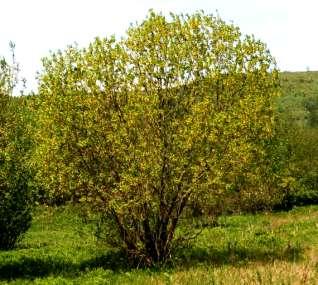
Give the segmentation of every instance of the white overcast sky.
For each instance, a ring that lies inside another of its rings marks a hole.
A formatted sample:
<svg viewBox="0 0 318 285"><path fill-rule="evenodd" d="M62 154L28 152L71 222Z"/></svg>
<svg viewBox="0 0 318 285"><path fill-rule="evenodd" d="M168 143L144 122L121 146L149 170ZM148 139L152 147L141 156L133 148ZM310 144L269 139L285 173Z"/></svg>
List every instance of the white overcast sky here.
<svg viewBox="0 0 318 285"><path fill-rule="evenodd" d="M97 36L103 37L114 34L119 38L123 36L130 23L143 20L150 8L165 13L191 13L198 10L203 10L209 14L219 14L223 19L240 27L242 32L246 34L252 34L266 43L277 61L280 70L298 71L307 69L318 70L318 0L191 0L93 0L0 0L1 15L0 20L0 55L8 56L8 42L13 41L16 45L16 57L21 66L22 74L27 80L28 89L36 90L36 73L41 67L41 58L49 54L50 50L64 49L67 45L76 42L81 46L85 46Z"/></svg>

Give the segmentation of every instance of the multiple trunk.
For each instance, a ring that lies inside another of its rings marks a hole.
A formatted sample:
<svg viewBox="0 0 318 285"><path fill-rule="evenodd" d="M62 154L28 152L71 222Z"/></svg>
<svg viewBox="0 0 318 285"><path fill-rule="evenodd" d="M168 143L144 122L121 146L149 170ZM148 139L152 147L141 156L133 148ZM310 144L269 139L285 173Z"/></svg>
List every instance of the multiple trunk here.
<svg viewBox="0 0 318 285"><path fill-rule="evenodd" d="M171 200L169 205L161 205L159 211L160 213L156 219L149 218L154 214L148 206L144 204L144 213L146 216L141 220L135 220L127 223L127 219L131 217L122 217L113 210L112 215L116 223L120 237L123 243L127 253L131 260L139 264L150 265L157 263L164 262L170 255L172 247L172 243L177 225L181 214L188 201L189 194L182 197L176 195L174 199ZM126 224L134 225L130 228L127 227Z"/></svg>

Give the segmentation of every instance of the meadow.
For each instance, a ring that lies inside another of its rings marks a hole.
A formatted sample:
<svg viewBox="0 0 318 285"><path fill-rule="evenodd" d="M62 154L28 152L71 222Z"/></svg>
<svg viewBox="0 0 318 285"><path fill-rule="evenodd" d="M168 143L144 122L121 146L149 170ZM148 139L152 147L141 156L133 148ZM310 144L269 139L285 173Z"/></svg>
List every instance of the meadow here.
<svg viewBox="0 0 318 285"><path fill-rule="evenodd" d="M315 284L318 279L318 206L297 207L288 212L284 212L223 216L218 219L217 224L210 225L206 224L200 236L186 248L177 251L172 261L160 268L144 269L129 268L124 257L118 252L106 247L97 240L94 234L94 226L90 223L84 223L79 215L73 215L77 211L73 206L55 207L48 207L40 206L36 211L31 228L19 243L15 250L0 252L0 284L7 284Z"/></svg>
<svg viewBox="0 0 318 285"><path fill-rule="evenodd" d="M318 72L280 73L266 45L249 36L242 38L239 29L201 11L189 16L171 14L169 20L151 10L145 21L128 29L127 38L119 41L114 37L102 39L97 38L86 48L70 46L43 59L43 69L38 78L38 94L15 97L12 92L18 83L18 65L0 58L0 282L4 284L318 284Z"/></svg>

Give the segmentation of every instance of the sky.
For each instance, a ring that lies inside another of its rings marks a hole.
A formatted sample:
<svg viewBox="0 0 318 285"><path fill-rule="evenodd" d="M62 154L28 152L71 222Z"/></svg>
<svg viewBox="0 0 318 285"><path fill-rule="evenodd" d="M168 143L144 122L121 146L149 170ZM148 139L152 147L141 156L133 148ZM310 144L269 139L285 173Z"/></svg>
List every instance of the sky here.
<svg viewBox="0 0 318 285"><path fill-rule="evenodd" d="M37 72L41 70L41 58L49 55L50 51L63 50L69 45L76 42L81 47L87 46L96 36L103 37L114 35L118 38L123 37L130 24L142 21L150 9L166 14L170 12L177 13L192 13L201 9L207 14L217 14L224 20L239 26L243 34L251 34L266 43L272 54L276 59L279 69L283 71L295 71L318 70L318 19L317 15L318 7L318 0L178 0L53 0L1 0L0 33L0 55L9 57L9 41L14 42L16 46L15 53L21 68L21 76L27 79L27 89L36 91L37 82L36 77Z"/></svg>

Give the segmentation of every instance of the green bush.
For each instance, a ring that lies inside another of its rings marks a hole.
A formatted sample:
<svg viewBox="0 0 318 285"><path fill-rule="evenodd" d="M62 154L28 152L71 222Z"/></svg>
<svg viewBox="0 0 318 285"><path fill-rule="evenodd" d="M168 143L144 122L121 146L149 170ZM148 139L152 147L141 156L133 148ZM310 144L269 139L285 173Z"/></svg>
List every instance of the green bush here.
<svg viewBox="0 0 318 285"><path fill-rule="evenodd" d="M0 249L12 249L23 233L29 228L31 221L31 213L32 199L31 194L27 186L27 179L23 173L18 161L7 159L2 157L0 169Z"/></svg>
<svg viewBox="0 0 318 285"><path fill-rule="evenodd" d="M45 185L49 197L64 199L70 198L88 204L105 219L100 221L109 229L106 233L110 244L125 251L132 262L147 265L164 262L170 257L175 247L185 243L193 236L191 224L188 234L180 235L177 229L183 215L193 202L214 201L214 193L227 189L234 184L237 176L242 172L251 174L246 178L256 192L261 181L254 177L263 169L254 162L261 162L264 155L264 143L273 136L272 100L277 94L277 74L274 61L264 44L249 36L243 37L238 28L227 24L217 17L197 13L191 16L172 15L168 18L151 11L144 23L129 28L126 38L119 42L114 39L97 39L86 49L72 47L43 59L43 71L39 78L39 92L40 104L35 135L37 145L33 160L38 170L36 177L41 185Z"/></svg>
<svg viewBox="0 0 318 285"><path fill-rule="evenodd" d="M19 100L11 96L14 87L16 82L16 75L17 69L14 64L11 67L4 59L0 59L0 108L1 112L0 117L0 249L12 249L16 243L24 232L29 228L31 221L32 197L28 182L30 173L26 165L27 153L29 148L27 132L24 115L24 108L18 104Z"/></svg>
<svg viewBox="0 0 318 285"><path fill-rule="evenodd" d="M286 186L286 194L283 200L274 207L277 209L289 209L295 206L314 204L318 204L318 147L317 143L318 135L318 98L317 94L318 88L318 75L315 71L308 73L285 73L281 75L282 91L283 95L276 102L276 116L278 121L277 128L279 138L283 146L281 154L281 161L284 161L284 172L287 183L282 183Z"/></svg>
<svg viewBox="0 0 318 285"><path fill-rule="evenodd" d="M318 203L318 193L317 188L312 188L311 185L306 185L306 181L305 183L302 179L297 180L299 181L295 180L296 188L289 191L288 191L280 203L276 204L274 208L276 210L289 210L296 206L317 205Z"/></svg>

